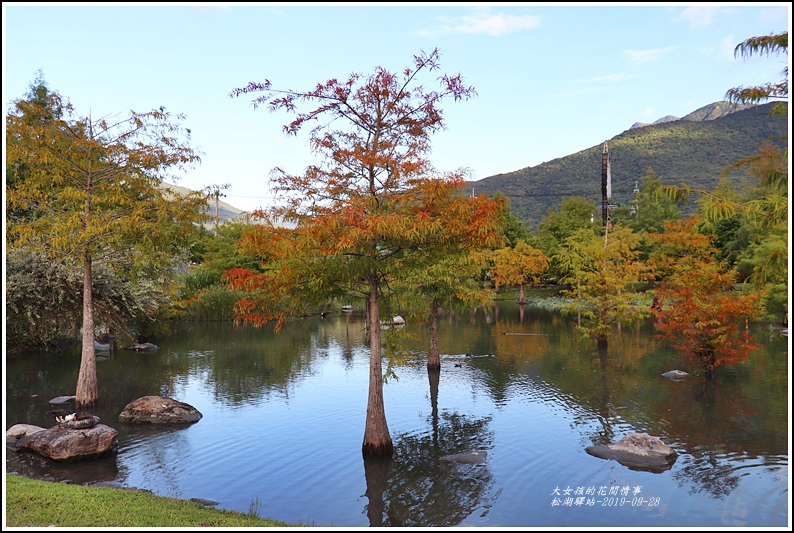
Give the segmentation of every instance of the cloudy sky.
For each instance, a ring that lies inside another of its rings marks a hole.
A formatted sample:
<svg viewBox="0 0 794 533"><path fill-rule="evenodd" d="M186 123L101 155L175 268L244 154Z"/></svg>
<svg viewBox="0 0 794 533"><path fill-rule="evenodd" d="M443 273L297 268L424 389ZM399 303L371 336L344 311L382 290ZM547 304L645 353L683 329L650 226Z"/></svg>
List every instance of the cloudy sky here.
<svg viewBox="0 0 794 533"><path fill-rule="evenodd" d="M651 122L668 114L680 117L723 98L729 88L779 81L789 56L734 58L734 47L746 38L787 31L792 23L790 3L627 4L459 3L359 3L159 4L135 3L81 4L3 2L3 98L6 106L23 95L40 69L50 89L69 99L81 115L103 116L158 107L187 115L184 125L193 131L193 145L203 153L202 164L181 177L177 184L194 189L229 183L226 202L247 211L274 204L267 177L275 165L299 173L311 160L305 136L287 137L280 130L292 117L252 106L248 97L230 98L229 92L252 81L270 80L277 89L307 90L331 78L345 79L351 73L369 74L378 66L397 72L410 65L413 55L439 48L442 72L461 75L479 93L475 99L442 105L448 129L433 136L431 159L440 171L466 168L474 180L534 165L590 148L623 132L636 122Z"/></svg>

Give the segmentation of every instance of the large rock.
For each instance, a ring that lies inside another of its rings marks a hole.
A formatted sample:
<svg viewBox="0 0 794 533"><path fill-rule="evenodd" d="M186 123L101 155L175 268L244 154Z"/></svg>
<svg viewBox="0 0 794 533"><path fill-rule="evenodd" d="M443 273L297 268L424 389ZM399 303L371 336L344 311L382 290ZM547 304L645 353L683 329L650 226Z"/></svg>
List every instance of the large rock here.
<svg viewBox="0 0 794 533"><path fill-rule="evenodd" d="M45 428L29 424L15 424L7 430L6 434L7 448L17 449L18 442L24 438L45 430Z"/></svg>
<svg viewBox="0 0 794 533"><path fill-rule="evenodd" d="M60 426L56 426L43 431L39 431L25 437L18 441L16 449L20 451L31 451L55 461L79 460L102 457L116 451L117 445L117 438L118 432L114 429L103 424L98 424L86 429L72 429Z"/></svg>
<svg viewBox="0 0 794 533"><path fill-rule="evenodd" d="M653 437L643 433L631 433L612 445L601 445L586 447L586 453L606 460L613 459L632 470L638 470L659 473L671 468L679 455L670 447L666 445L657 437Z"/></svg>
<svg viewBox="0 0 794 533"><path fill-rule="evenodd" d="M137 399L126 405L119 416L119 420L124 423L149 424L177 424L194 423L200 420L203 415L191 405L169 398L157 396L146 396Z"/></svg>

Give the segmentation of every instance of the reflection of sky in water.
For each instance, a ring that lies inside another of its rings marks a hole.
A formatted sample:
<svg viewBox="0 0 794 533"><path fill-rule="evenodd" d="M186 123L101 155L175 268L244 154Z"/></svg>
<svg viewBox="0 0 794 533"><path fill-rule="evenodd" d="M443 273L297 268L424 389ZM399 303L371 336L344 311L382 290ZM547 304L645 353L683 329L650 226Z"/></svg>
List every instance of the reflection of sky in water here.
<svg viewBox="0 0 794 533"><path fill-rule="evenodd" d="M254 502L261 502L260 516L321 526L367 526L371 494L381 495L386 525L399 525L401 509L457 520L447 525L487 527L666 527L784 525L787 512L788 465L786 456L756 457L744 452L725 452L711 444L686 450L692 443L677 442L677 435L688 432L671 414L669 423L648 408L642 395L645 388L657 395L684 394L688 389L658 379L656 369L632 382L631 391L609 390L605 396L558 383L562 379L585 379L576 366L552 375L535 356L512 368L505 359L442 355L435 421L425 360L416 357L383 387L388 426L397 452L389 468L366 470L361 454L367 399L369 353L364 347L338 344L331 335L292 362L296 370L284 380L255 379L237 388L216 381L220 375L231 381L237 377L223 366L229 354L217 349L191 349L185 365L178 354L170 358L172 397L193 405L204 415L198 423L182 428L127 428L116 459L119 482L170 497L217 499L221 508L247 513ZM599 438L611 442L632 431L654 432L681 453L670 471L660 474L629 470L620 464L588 455L583 449ZM659 499L655 506L551 506L555 488L641 487L643 497ZM485 466L439 465L436 454L472 451L467 445L487 450L488 460ZM234 353L231 361L245 369L252 368L245 354ZM452 495L459 501L443 501Z"/></svg>

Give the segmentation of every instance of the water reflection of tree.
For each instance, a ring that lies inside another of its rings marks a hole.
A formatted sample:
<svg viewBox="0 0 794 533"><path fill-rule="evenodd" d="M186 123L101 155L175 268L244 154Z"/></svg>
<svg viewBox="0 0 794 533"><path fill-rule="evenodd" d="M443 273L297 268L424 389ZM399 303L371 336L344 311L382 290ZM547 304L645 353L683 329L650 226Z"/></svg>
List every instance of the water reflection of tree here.
<svg viewBox="0 0 794 533"><path fill-rule="evenodd" d="M80 461L54 461L32 452L19 452L7 450L6 467L6 473L18 473L34 479L55 482L61 482L80 485L87 484L111 482L116 481L119 473L116 454L111 454L104 458Z"/></svg>
<svg viewBox="0 0 794 533"><path fill-rule="evenodd" d="M291 384L308 376L314 360L328 353L330 348L341 348L350 358L361 343L363 328L361 320L351 319L347 314L325 319L311 318L286 324L280 334L275 334L270 327L235 326L227 323L180 323L168 337L154 339L161 348L155 353L143 353L121 350L97 365L100 404L84 414L95 414L105 421L113 421L128 402L142 396L159 395L185 400L178 396L181 386L190 381L202 381L220 403L236 405L246 403L273 392L284 393ZM29 423L48 427L53 422L46 414L48 400L56 396L73 395L76 376L75 357L79 362L79 345L60 354L41 354L16 360L10 367L12 374L8 378L7 395L14 407L12 423Z"/></svg>
<svg viewBox="0 0 794 533"><path fill-rule="evenodd" d="M781 431L768 422L768 417L775 414L764 411L752 398L745 389L729 382L720 383L693 378L685 382L669 384L669 393L652 404L657 417L666 421L665 431L670 439L679 443L679 453L685 454L673 475L680 486L690 486L690 492L706 492L717 498L723 498L739 485L742 474L735 469L736 459L761 458L771 450L780 450L780 454L786 454L787 439Z"/></svg>
<svg viewBox="0 0 794 533"><path fill-rule="evenodd" d="M366 343L366 323L364 315L358 315L348 312L344 312L340 317L330 317L323 322L325 330L336 339L342 350L342 356L347 370L352 366L354 354L362 350L368 350ZM369 358L368 351L364 357Z"/></svg>
<svg viewBox="0 0 794 533"><path fill-rule="evenodd" d="M371 527L449 527L458 525L477 509L483 509L483 517L500 495L493 492L494 479L487 464L458 464L439 460L444 455L490 450L493 445L493 432L487 428L491 418L475 418L452 412L438 412L438 388L440 372L430 371L429 376L432 408L429 423L431 429L429 433L402 435L396 439L395 451L392 458L364 458L364 465L368 503L366 509Z"/></svg>
<svg viewBox="0 0 794 533"><path fill-rule="evenodd" d="M332 339L323 328L321 318L303 319L300 323L287 323L277 335L269 324L259 328L248 326L231 327L227 324L210 324L182 325L178 335L171 341L178 348L172 351L167 361L183 379L186 375L201 376L220 403L238 405L275 392L284 393L292 382L305 376L314 359L330 345ZM222 334L217 333L217 328L222 328Z"/></svg>
<svg viewBox="0 0 794 533"><path fill-rule="evenodd" d="M717 453L707 452L697 457L686 457L680 461L678 466L672 475L680 487L688 486L690 494L705 492L719 499L723 498L738 487L742 474L736 471L735 467L722 461Z"/></svg>
<svg viewBox="0 0 794 533"><path fill-rule="evenodd" d="M371 526L404 527L449 527L458 525L477 509L482 509L485 514L499 495L493 493L494 478L486 464L457 464L439 460L442 455L491 449L493 434L486 429L490 419L475 419L454 413L442 413L437 434L403 435L396 439L395 453L390 460L365 458L364 465L368 499L367 512Z"/></svg>

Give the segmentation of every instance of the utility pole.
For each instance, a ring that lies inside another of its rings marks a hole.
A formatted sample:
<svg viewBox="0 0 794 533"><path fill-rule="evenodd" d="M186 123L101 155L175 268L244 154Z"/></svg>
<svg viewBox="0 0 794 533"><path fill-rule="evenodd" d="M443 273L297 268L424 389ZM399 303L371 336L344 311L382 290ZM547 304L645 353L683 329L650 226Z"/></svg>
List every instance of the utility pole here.
<svg viewBox="0 0 794 533"><path fill-rule="evenodd" d="M215 236L218 237L219 215L219 197L221 196L225 197L227 195L221 194L220 190L227 190L231 185L227 183L222 185L213 185L209 187L210 191L209 196L215 196Z"/></svg>
<svg viewBox="0 0 794 533"><path fill-rule="evenodd" d="M601 182L602 202L602 225L606 231L610 219L609 214L609 207L611 200L611 170L607 142L605 141L603 145L602 156Z"/></svg>

